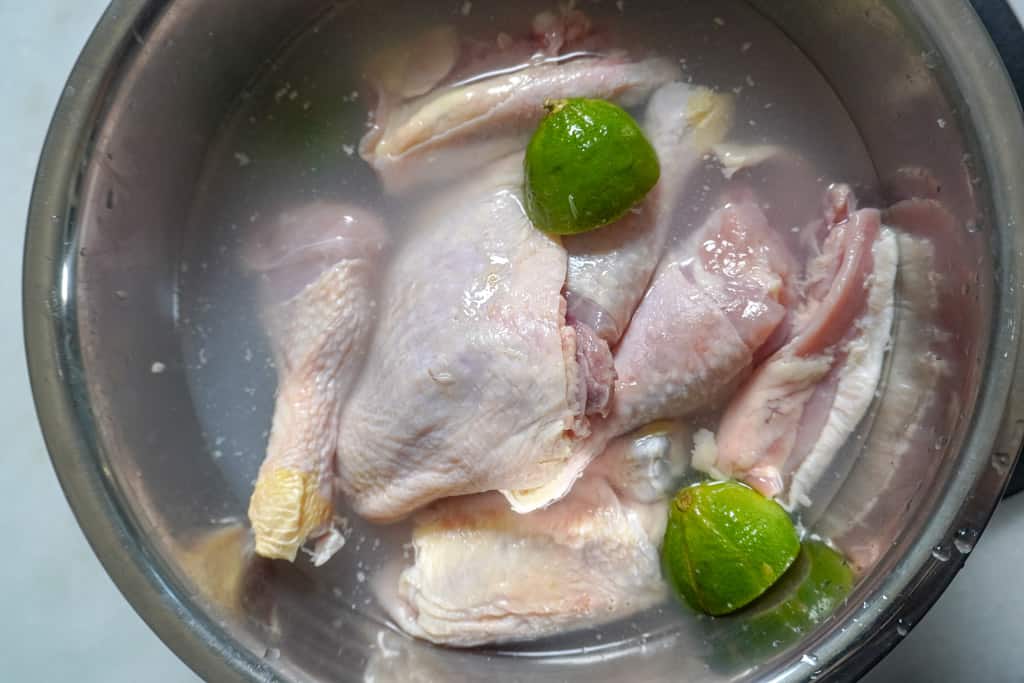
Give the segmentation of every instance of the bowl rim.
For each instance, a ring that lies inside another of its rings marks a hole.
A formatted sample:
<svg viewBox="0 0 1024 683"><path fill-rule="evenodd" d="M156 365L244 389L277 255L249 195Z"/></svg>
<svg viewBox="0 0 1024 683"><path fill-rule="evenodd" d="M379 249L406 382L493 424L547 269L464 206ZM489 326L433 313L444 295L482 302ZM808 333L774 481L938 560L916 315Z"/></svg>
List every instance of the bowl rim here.
<svg viewBox="0 0 1024 683"><path fill-rule="evenodd" d="M106 99L142 35L174 0L114 0L97 24L67 80L44 143L31 196L23 260L23 319L26 353L35 406L51 461L70 505L95 554L126 599L164 643L204 679L242 683L279 680L273 670L214 623L193 598L180 592L160 571L160 562L130 520L101 464L88 406L74 388L80 367L74 294L75 182L83 173L95 130L104 115ZM1018 284L1024 259L1024 195L1014 190L1024 186L1024 173L1013 153L1024 148L1024 125L1019 104L1013 109L1004 105L1018 100L1003 63L976 13L966 0L935 5L927 0L912 0L905 4L917 10L922 26L932 34L945 29L945 47L963 57L949 66L969 103L990 179L997 226L998 283L993 300L993 330L974 414L963 448L962 466L949 481L946 498L859 616L859 627L840 632L835 628L813 648L815 661L802 660L781 671L773 680L802 681L813 669L823 677L852 681L869 669L905 635L900 623L917 623L951 581L967 558L962 554L944 563L930 554L937 543L950 543L958 529L981 533L1007 484L1024 431L1024 374L1018 366L1018 324L1024 312L1024 296ZM993 466L993 452L1000 458L1001 467Z"/></svg>
<svg viewBox="0 0 1024 683"><path fill-rule="evenodd" d="M80 366L73 281L75 233L75 190L83 176L93 139L120 70L140 46L140 38L174 0L113 0L98 22L75 63L59 99L44 142L31 195L23 259L22 304L25 349L35 407L50 458L68 502L95 555L122 594L157 636L202 679L239 683L279 680L271 671L204 614L196 601L173 588L115 495L110 476L103 471L86 400L74 388Z"/></svg>

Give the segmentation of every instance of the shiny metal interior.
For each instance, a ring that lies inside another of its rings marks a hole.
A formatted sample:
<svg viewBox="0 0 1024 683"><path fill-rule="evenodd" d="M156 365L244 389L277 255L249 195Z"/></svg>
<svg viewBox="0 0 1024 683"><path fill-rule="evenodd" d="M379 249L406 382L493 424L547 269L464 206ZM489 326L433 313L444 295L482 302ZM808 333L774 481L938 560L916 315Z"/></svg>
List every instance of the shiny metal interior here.
<svg viewBox="0 0 1024 683"><path fill-rule="evenodd" d="M25 279L25 321L33 386L48 445L68 498L97 553L126 596L167 643L205 678L219 681L292 680L393 680L501 680L801 680L812 673L851 679L883 655L927 609L964 561L962 553L932 553L980 533L1003 488L1024 429L1024 401L1007 402L1014 385L1021 303L1017 282L1020 266L1023 170L1017 161L1024 137L1017 100L983 28L966 2L853 0L839 3L758 0L753 4L787 33L823 72L853 117L872 155L882 194L868 200L886 206L921 190L906 181L906 169L927 168L958 225L957 248L943 266L950 275L943 293L963 315L950 325L962 354L955 376L943 385L948 414L935 428L939 445L898 519L877 529L877 545L887 549L869 568L847 605L803 642L758 659L708 671L701 656L719 640L742 638L739 625L727 625L701 639L668 631L626 641L621 646L540 659L489 653L443 651L387 632L334 596L330 574L245 559L245 529L213 521L244 517L245 501L230 496L200 433L180 360L174 299L177 258L204 157L243 88L289 40L326 12L345 12L345 4L322 0L120 1L110 8L70 79L45 149L30 216ZM156 379L149 369L156 359L169 368Z"/></svg>

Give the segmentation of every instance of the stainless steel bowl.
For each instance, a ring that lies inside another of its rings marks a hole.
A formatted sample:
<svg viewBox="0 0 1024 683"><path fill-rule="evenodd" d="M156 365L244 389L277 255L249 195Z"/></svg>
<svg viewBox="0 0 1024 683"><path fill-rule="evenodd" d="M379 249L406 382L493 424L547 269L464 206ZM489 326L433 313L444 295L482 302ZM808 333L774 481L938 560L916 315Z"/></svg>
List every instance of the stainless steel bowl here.
<svg viewBox="0 0 1024 683"><path fill-rule="evenodd" d="M723 672L705 671L701 649L715 644L672 629L620 639L607 647L540 658L505 652L449 652L397 637L334 596L335 574L245 559L245 529L216 521L243 517L244 505L209 457L182 368L175 305L176 264L204 156L244 87L289 40L325 12L346 12L346 4L323 0L117 0L106 13L70 77L46 141L32 201L25 258L24 313L32 385L49 450L67 497L98 556L127 598L168 645L205 678L216 681L409 679L426 680L657 680L673 678L800 680L812 676L852 680L869 668L925 613L960 567L1000 497L1024 433L1024 384L1016 373L1022 305L1024 167L1019 163L1024 134L1017 98L989 35L968 2L853 0L842 3L755 0L751 3L791 37L829 80L859 128L883 185L877 200L887 205L921 189L906 181L916 168L930 171L929 186L955 217L958 249L943 264L946 287L960 315L952 324L960 355L954 379L943 387L944 419L934 424L933 465L918 472L903 509L876 530L878 553L845 606L800 643ZM168 367L155 384L150 364L156 359ZM716 637L743 638L739 630Z"/></svg>

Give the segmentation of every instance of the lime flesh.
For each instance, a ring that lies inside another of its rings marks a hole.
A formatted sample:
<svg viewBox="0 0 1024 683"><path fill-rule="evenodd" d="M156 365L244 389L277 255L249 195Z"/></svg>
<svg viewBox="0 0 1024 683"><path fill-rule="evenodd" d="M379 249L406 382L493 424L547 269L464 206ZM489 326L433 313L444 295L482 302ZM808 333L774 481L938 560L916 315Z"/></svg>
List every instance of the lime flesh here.
<svg viewBox="0 0 1024 683"><path fill-rule="evenodd" d="M662 552L662 563L667 578L680 597L694 609L715 616L731 613L749 604L770 588L786 571L797 557L800 547L798 534L788 515L779 505L746 486L736 482L706 482L680 489L670 505Z"/></svg>
<svg viewBox="0 0 1024 683"><path fill-rule="evenodd" d="M607 101L577 98L548 102L549 114L542 120L529 143L524 161L526 210L533 224L540 230L554 234L573 234L591 230L615 221L646 196L658 181L660 169L657 155L638 124L625 110Z"/></svg>

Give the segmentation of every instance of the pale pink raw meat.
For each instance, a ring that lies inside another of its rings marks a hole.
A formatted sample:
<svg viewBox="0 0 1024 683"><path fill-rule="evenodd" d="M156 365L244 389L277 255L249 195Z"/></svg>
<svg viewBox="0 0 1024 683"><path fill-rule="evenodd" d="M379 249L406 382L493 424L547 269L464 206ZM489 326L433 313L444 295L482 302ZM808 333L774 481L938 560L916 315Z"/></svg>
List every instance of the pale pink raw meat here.
<svg viewBox="0 0 1024 683"><path fill-rule="evenodd" d="M816 526L835 541L859 573L869 570L883 555L903 528L908 507L927 491L944 458L941 435L936 436L935 425L952 424L964 411L957 382L962 380L960 363L973 356L966 353L957 332L977 323L966 318L975 305L970 293L957 284L969 280L969 273L962 271L965 253L970 253L969 235L951 213L937 201L917 199L898 203L884 213L884 221L898 232L900 264L897 286L897 323L894 327L886 389L879 399L877 415L866 438L861 454ZM945 447L957 447L947 438Z"/></svg>
<svg viewBox="0 0 1024 683"><path fill-rule="evenodd" d="M714 405L750 367L756 354L785 319L795 270L790 255L751 196L743 194L714 213L700 231L685 244L683 252L665 260L638 309L614 356L618 375L611 418L615 431L626 431L656 419L682 417Z"/></svg>
<svg viewBox="0 0 1024 683"><path fill-rule="evenodd" d="M341 407L362 366L375 318L375 280L388 240L387 231L374 215L356 208L322 201L284 212L249 244L244 257L246 269L258 276L264 318L278 371L279 387L266 458L261 466L249 510L257 552L262 556L292 560L308 536L321 539L322 559L327 559L337 538L331 534L334 487L334 457Z"/></svg>
<svg viewBox="0 0 1024 683"><path fill-rule="evenodd" d="M403 192L427 182L434 184L470 172L484 162L524 148L528 136L545 113L544 102L549 99L583 95L611 100L627 105L639 104L656 86L679 77L678 69L670 62L659 59L631 62L622 57L579 58L565 63L543 63L529 66L515 73L424 96L428 101L416 101L395 110L382 126L379 137L365 139L359 152L375 168L389 192Z"/></svg>
<svg viewBox="0 0 1024 683"><path fill-rule="evenodd" d="M607 420L595 421L591 436L573 445L572 456L557 477L537 490L517 492L511 499L516 510L529 511L563 496L595 456L602 452L610 439L656 420L684 417L716 406L745 377L761 347L770 341L787 316L793 273L791 258L749 193L740 193L718 211L676 252L669 254L659 269L615 352L616 383Z"/></svg>
<svg viewBox="0 0 1024 683"><path fill-rule="evenodd" d="M389 568L375 579L377 594L389 615L406 633L438 643L460 647L532 639L622 618L663 601L667 592L660 570L659 546L667 518L667 499L673 483L685 467L686 433L670 425L616 441L563 499L545 509L517 515L500 495L490 493L438 501L415 516L412 560Z"/></svg>
<svg viewBox="0 0 1024 683"><path fill-rule="evenodd" d="M659 87L649 101L643 123L644 131L658 155L661 167L659 182L644 201L611 227L568 237L563 240L570 257L566 284L569 315L575 320L592 328L598 336L613 346L619 341L649 283L662 254L666 238L673 223L679 196L688 178L711 148L727 134L732 122L733 102L730 96L717 94L705 88L674 82Z"/></svg>
<svg viewBox="0 0 1024 683"><path fill-rule="evenodd" d="M497 163L420 207L386 278L377 332L363 373L343 411L338 439L339 474L343 492L355 511L371 520L393 520L437 498L489 490L537 486L554 477L566 461L583 406L572 404L570 388L578 381L574 333L565 323L564 285L566 254L558 241L533 228L521 207L522 160L515 156Z"/></svg>
<svg viewBox="0 0 1024 683"><path fill-rule="evenodd" d="M743 479L768 496L782 496L781 502L789 509L810 504L809 492L830 464L831 460L868 409L881 373L882 361L892 322L893 285L898 258L894 237L887 233L880 236L880 215L873 209L854 211L849 190L840 187L831 191L824 227L828 231L820 254L809 264L805 287L807 301L794 320L796 334L785 346L765 362L732 400L719 425L716 470L726 475Z"/></svg>

